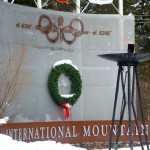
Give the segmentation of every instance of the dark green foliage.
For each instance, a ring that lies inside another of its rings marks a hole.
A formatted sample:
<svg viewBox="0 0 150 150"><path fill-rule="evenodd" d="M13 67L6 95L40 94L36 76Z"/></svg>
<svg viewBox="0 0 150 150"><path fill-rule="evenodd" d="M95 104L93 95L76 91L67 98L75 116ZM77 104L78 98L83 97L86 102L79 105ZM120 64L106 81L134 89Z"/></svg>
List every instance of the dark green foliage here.
<svg viewBox="0 0 150 150"><path fill-rule="evenodd" d="M74 2L72 0L66 3L60 3L55 0L51 0L48 4L48 5L43 8L48 9L59 11L61 11L72 12L76 10L76 6Z"/></svg>
<svg viewBox="0 0 150 150"><path fill-rule="evenodd" d="M61 3L56 1L58 0L51 0L46 4L48 5L44 6L44 9L48 9L60 11L73 12L77 11L76 10L76 6L75 1L77 0L69 0L69 2L65 3ZM106 5L103 5L91 4L91 2L87 8L84 13L95 14L118 14L117 10L113 7L114 6L110 4ZM14 3L17 4L33 7L37 7L34 1L35 0L15 0ZM128 11L130 12L129 9L127 9L130 7L130 2L131 4L130 0L124 0L124 7L125 5L124 10L125 12ZM81 0L80 3L81 11L83 10L89 1L87 0ZM116 7L118 8L118 0L114 0L113 2ZM46 1L47 0L42 0L43 5ZM10 3L13 0L9 0ZM127 7L128 5L128 8Z"/></svg>
<svg viewBox="0 0 150 150"><path fill-rule="evenodd" d="M150 53L150 1L148 0L141 0L137 6L135 7L133 7L133 12L135 16L136 21L135 22L136 40L136 52L143 53ZM142 63L141 63L139 67L140 78L141 80L150 81L150 61Z"/></svg>
<svg viewBox="0 0 150 150"><path fill-rule="evenodd" d="M136 52L141 53L150 53L150 1L148 0L142 0L138 3L137 7L133 7L133 13L135 16L135 31L136 35L135 36L136 48ZM139 65L139 69L140 87L141 91L143 108L146 119L150 119L150 98L150 61L147 61L142 63ZM139 103L137 103L137 112L139 112ZM141 117L138 113L138 118L142 118Z"/></svg>
<svg viewBox="0 0 150 150"><path fill-rule="evenodd" d="M15 4L24 5L25 6L36 7L36 5L34 1L35 0L15 0L14 3ZM8 2L11 2L13 0L8 0Z"/></svg>

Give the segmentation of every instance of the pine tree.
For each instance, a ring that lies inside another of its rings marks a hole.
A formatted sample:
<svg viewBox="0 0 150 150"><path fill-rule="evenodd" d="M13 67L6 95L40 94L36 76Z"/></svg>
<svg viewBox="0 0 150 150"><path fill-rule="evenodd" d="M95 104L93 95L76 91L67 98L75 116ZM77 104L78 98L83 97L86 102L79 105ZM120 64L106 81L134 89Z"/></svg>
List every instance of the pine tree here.
<svg viewBox="0 0 150 150"><path fill-rule="evenodd" d="M139 37L137 37L138 43L139 43L139 47L138 51L141 52L150 52L150 36L149 38L150 34L150 1L148 0L140 0L137 4L133 5L133 13L136 17L136 21L135 24L137 35L135 36L139 35Z"/></svg>
<svg viewBox="0 0 150 150"><path fill-rule="evenodd" d="M36 7L36 5L34 1L35 0L15 0L14 3L15 4L24 5L25 6ZM8 0L8 2L11 2L13 0Z"/></svg>
<svg viewBox="0 0 150 150"><path fill-rule="evenodd" d="M137 44L136 48L137 52L144 53L150 53L150 1L148 0L140 0L137 4L133 5L133 12L135 16L136 19L135 24L135 29L136 35L135 37L136 41L135 41ZM150 61L143 63L140 66L140 76L143 80L148 81L150 80Z"/></svg>
<svg viewBox="0 0 150 150"><path fill-rule="evenodd" d="M133 13L135 16L135 31L136 35L135 36L136 48L136 52L143 53L150 53L150 1L148 0L140 0L139 2L134 5L133 6ZM150 90L150 61L145 61L147 62L140 63L139 68L140 86L142 98L143 107L144 113L147 119L149 119L150 115L150 102L149 104L150 96L149 92ZM139 106L138 102L137 105L137 111L139 107ZM142 117L138 115L139 119L140 118ZM138 110L137 112L139 112Z"/></svg>

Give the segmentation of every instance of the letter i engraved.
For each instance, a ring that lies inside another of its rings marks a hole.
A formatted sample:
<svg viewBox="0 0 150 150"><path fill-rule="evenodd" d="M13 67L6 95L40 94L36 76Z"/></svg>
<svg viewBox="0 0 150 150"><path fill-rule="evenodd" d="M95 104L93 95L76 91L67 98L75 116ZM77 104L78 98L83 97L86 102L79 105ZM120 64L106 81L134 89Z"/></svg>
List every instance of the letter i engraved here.
<svg viewBox="0 0 150 150"><path fill-rule="evenodd" d="M46 138L49 139L49 127L46 127Z"/></svg>

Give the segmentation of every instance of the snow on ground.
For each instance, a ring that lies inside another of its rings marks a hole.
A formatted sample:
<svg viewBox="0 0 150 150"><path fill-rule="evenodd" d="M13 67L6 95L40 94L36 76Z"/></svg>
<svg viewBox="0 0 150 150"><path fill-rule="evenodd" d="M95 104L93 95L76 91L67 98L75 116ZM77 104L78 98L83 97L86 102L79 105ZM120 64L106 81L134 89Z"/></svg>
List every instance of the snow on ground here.
<svg viewBox="0 0 150 150"><path fill-rule="evenodd" d="M87 150L83 148L80 148L73 146L69 144L65 144L57 143L54 141L40 141L27 143L25 142L12 140L12 138L8 136L1 134L0 135L0 150L79 150L83 149L81 150Z"/></svg>
<svg viewBox="0 0 150 150"><path fill-rule="evenodd" d="M69 144L62 144L58 142L57 144L55 141L39 141L27 143L25 142L12 140L12 138L6 135L0 134L0 150L86 150L86 149L73 146ZM119 148L119 150L130 150L130 148ZM134 150L141 150L141 147L134 147ZM147 149L146 145L144 148L145 149Z"/></svg>

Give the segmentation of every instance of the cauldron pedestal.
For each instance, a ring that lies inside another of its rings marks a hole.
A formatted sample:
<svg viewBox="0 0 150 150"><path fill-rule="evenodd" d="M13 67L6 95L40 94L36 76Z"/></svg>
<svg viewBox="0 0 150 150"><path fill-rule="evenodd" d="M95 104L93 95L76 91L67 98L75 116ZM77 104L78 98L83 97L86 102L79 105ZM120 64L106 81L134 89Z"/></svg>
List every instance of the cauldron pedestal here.
<svg viewBox="0 0 150 150"><path fill-rule="evenodd" d="M138 96L139 98L140 112L144 129L144 137L146 142L147 148L149 150L149 146L148 139L146 132L146 129L144 116L140 91L138 76L137 68L138 68L139 63L150 59L150 54L148 53L145 54L141 53L138 54L134 53L113 53L115 54L111 54L97 55L99 56L105 59L106 59L117 62L118 66L118 71L115 96L113 111L111 127L109 145L109 150L111 150L112 144L112 140L114 124L116 109L118 95L119 85L120 80L121 78L122 91L123 95L122 102L120 117L118 129L118 132L116 136L116 146L118 146L119 137L121 133L121 127L124 115L126 105L127 103L128 108L129 128L130 146L131 150L133 149L133 145L132 128L132 112L130 111L133 111L133 114L135 121L138 133L141 146L142 150L144 150L144 148L141 135L138 124L136 111L133 101L134 103L135 88L135 84L136 84ZM127 80L128 84L127 89L127 99L126 97L125 84L125 80L123 75L124 69L124 67L127 67ZM133 79L131 80L131 69L133 69L133 73L132 75Z"/></svg>

